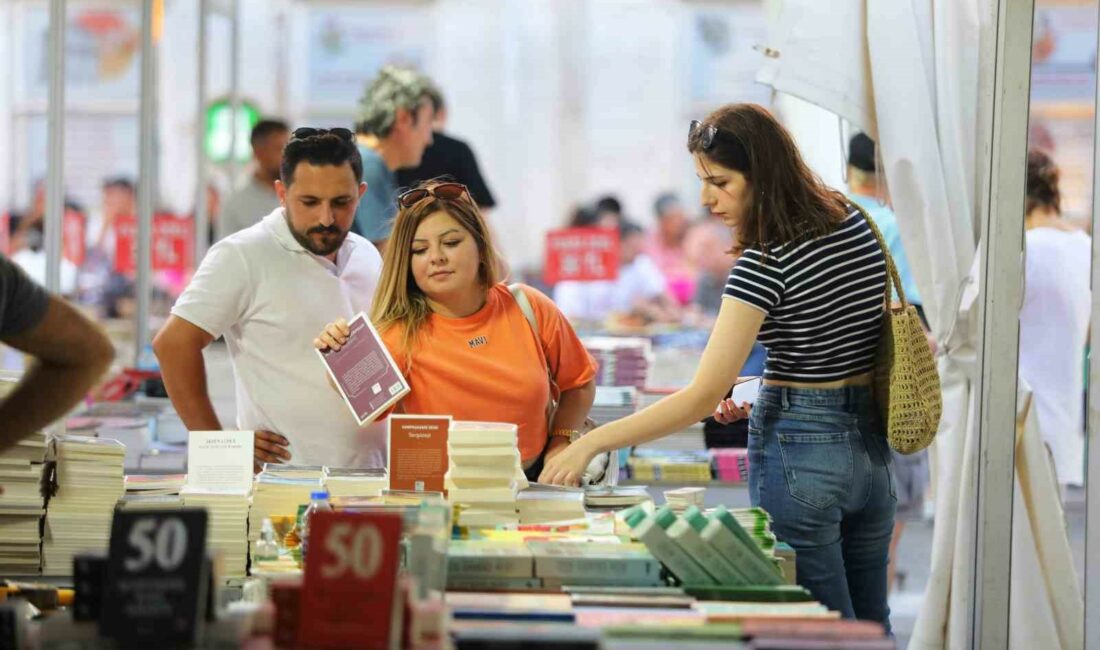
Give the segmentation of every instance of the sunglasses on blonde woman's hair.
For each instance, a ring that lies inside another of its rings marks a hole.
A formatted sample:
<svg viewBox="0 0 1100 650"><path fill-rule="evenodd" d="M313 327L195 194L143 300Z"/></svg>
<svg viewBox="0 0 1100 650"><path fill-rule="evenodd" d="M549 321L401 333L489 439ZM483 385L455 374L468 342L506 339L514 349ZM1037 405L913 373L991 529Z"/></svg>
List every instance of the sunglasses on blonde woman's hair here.
<svg viewBox="0 0 1100 650"><path fill-rule="evenodd" d="M468 188L463 184L452 182L438 184L430 187L407 190L398 196L398 203L405 208L409 208L430 196L438 199L449 200L458 200L465 196L469 196Z"/></svg>

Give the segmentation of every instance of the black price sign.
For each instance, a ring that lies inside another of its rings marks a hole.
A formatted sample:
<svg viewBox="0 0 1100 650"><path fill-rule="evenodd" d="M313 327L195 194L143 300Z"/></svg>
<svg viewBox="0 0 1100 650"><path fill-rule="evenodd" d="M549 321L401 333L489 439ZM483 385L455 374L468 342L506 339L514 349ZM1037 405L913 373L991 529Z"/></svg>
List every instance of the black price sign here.
<svg viewBox="0 0 1100 650"><path fill-rule="evenodd" d="M205 559L207 513L200 509L178 509L162 511L116 511L112 523L106 582L101 621L101 634L115 639L123 646L148 647L195 643L204 616L208 584L208 565Z"/></svg>

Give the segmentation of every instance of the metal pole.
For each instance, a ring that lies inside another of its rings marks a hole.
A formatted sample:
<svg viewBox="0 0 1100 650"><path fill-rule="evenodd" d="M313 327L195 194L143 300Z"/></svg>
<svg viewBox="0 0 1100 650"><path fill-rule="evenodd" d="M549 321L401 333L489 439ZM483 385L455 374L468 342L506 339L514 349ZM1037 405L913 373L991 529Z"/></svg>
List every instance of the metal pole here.
<svg viewBox="0 0 1100 650"><path fill-rule="evenodd" d="M984 649L1008 648L1009 632L1012 520L1015 473L1015 443L1019 338L1019 312L1022 298L1024 189L1026 185L1026 161L1034 0L998 0L991 150L988 201L981 214L982 236L979 252L982 265L980 281L982 335L980 341L977 390L980 397L978 439L975 584L971 636L971 647Z"/></svg>
<svg viewBox="0 0 1100 650"><path fill-rule="evenodd" d="M236 151L238 144L238 121L241 107L240 86L240 68L241 52L239 0L231 0L231 60L230 83L231 122L229 146L229 163L228 167L231 187L234 191L237 186L240 167L236 157Z"/></svg>
<svg viewBox="0 0 1100 650"><path fill-rule="evenodd" d="M1090 340L1096 341L1089 356L1089 373L1086 448L1087 461L1086 486L1085 589L1084 637L1086 650L1100 650L1100 476L1100 337L1100 298L1100 202L1100 130L1094 131L1094 169L1092 227L1093 238L1092 265L1092 311ZM1096 129L1100 129L1100 111L1094 117ZM1097 106L1100 106L1100 84L1097 84ZM1100 33L1098 33L1098 46L1100 46Z"/></svg>
<svg viewBox="0 0 1100 650"><path fill-rule="evenodd" d="M138 193L137 274L136 290L137 316L135 343L135 365L140 363L145 346L150 340L149 321L152 265L151 260L151 243L156 175L155 143L156 131L155 97L156 93L155 54L153 36L153 16L155 0L143 0L142 16L141 84L139 161L140 169Z"/></svg>
<svg viewBox="0 0 1100 650"><path fill-rule="evenodd" d="M52 292L60 292L60 268L62 260L62 247L64 204L64 137L65 115L65 58L66 0L50 0L49 48L48 135L47 174L44 232L46 257L46 288Z"/></svg>
<svg viewBox="0 0 1100 650"><path fill-rule="evenodd" d="M207 45L206 32L207 0L199 0L199 9L197 43L198 53L196 90L197 98L196 122L198 126L196 140L196 183L194 217L194 255L193 264L196 269L206 254L208 244L209 216L207 209L207 172L205 150L206 73L207 59Z"/></svg>

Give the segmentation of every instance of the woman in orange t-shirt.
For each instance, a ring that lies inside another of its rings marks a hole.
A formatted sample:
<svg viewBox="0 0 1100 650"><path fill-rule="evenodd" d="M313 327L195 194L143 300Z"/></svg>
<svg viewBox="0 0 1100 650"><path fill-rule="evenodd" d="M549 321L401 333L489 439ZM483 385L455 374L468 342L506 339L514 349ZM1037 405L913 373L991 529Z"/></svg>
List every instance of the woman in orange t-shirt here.
<svg viewBox="0 0 1100 650"><path fill-rule="evenodd" d="M595 399L595 364L567 320L548 297L533 288L522 286L538 323L538 338L506 284L497 280L497 257L487 225L462 184L431 181L399 196L399 211L384 253L382 274L370 316L412 390L395 408L400 413L452 415L455 419L517 423L521 458L530 478L536 478L543 461L552 459L576 437ZM314 343L319 349L340 349L348 333L346 320L330 324ZM554 420L548 427L546 409L551 397L546 368L550 368L561 394Z"/></svg>

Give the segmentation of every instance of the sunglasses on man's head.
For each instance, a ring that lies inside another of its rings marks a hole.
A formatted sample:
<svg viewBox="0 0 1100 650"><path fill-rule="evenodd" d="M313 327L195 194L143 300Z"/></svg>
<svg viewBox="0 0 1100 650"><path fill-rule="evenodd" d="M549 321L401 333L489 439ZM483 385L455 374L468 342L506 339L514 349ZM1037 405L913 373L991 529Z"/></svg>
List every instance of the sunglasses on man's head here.
<svg viewBox="0 0 1100 650"><path fill-rule="evenodd" d="M398 196L398 202L402 207L409 208L430 196L440 199L449 200L457 200L465 196L469 196L467 187L463 184L454 182L436 184L430 187L411 189L404 192Z"/></svg>
<svg viewBox="0 0 1100 650"><path fill-rule="evenodd" d="M328 134L332 134L345 141L352 141L354 136L350 129L339 127L329 129L325 128L302 127L294 130L291 135L291 141L304 139Z"/></svg>

